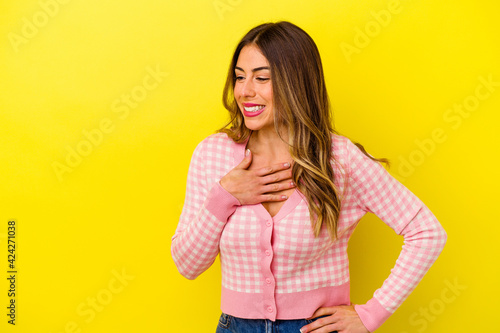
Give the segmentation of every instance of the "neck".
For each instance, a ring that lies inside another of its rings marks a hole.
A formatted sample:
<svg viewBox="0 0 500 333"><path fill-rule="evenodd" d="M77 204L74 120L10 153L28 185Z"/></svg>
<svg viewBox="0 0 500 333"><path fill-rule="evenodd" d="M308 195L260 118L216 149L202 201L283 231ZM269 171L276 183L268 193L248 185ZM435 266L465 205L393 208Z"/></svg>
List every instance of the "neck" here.
<svg viewBox="0 0 500 333"><path fill-rule="evenodd" d="M288 154L288 134L286 128L280 129L280 136L274 129L267 130L261 129L261 130L252 132L250 137L248 146L252 151L253 154L263 154L261 153L270 154L276 156L286 154Z"/></svg>

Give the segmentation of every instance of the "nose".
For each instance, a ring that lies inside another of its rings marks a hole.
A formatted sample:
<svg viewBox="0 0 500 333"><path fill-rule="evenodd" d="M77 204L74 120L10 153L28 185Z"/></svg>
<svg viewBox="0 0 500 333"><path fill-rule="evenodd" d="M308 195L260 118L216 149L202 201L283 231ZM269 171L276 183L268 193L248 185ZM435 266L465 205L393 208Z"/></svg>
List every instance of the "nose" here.
<svg viewBox="0 0 500 333"><path fill-rule="evenodd" d="M241 95L245 97L251 97L255 96L254 82L253 84L252 80L244 80L246 81L242 83L241 90Z"/></svg>

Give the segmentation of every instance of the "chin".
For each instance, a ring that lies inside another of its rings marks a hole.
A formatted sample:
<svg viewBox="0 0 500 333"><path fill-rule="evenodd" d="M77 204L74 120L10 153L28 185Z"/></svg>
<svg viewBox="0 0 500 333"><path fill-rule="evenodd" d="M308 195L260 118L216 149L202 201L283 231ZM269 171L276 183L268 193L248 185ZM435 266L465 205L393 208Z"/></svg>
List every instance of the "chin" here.
<svg viewBox="0 0 500 333"><path fill-rule="evenodd" d="M274 127L274 123L267 124L263 123L258 123L251 121L247 121L245 118L245 126L250 130L254 131L258 131L264 129L275 130Z"/></svg>

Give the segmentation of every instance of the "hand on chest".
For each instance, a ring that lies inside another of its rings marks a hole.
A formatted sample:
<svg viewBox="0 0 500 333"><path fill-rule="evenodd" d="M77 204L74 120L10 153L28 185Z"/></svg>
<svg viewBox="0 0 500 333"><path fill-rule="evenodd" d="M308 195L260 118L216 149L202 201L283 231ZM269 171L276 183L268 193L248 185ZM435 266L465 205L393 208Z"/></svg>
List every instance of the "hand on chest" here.
<svg viewBox="0 0 500 333"><path fill-rule="evenodd" d="M253 154L252 163L249 168L249 170L256 170L273 165L280 163L289 162L292 166L293 160L288 156L284 156L281 158L267 158L260 155ZM267 210L272 217L276 216L286 201L270 201L261 203L263 207ZM272 192L272 194L279 195L284 195L289 198L294 192L296 188L289 188ZM279 182L291 182L291 179L284 179Z"/></svg>

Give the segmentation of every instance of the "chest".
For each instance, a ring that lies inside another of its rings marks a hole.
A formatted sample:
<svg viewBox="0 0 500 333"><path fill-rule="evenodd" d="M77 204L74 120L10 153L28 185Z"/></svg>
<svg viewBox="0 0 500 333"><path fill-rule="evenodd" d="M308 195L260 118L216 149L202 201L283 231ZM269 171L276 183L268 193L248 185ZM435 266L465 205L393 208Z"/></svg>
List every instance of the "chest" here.
<svg viewBox="0 0 500 333"><path fill-rule="evenodd" d="M262 205L269 213L272 217L276 216L284 204L285 204L286 200L282 201L272 202L263 202ZM289 190L280 191L279 194L281 195L285 195L289 198L293 193L295 189L287 189Z"/></svg>
<svg viewBox="0 0 500 333"><path fill-rule="evenodd" d="M287 162L292 163L291 158L283 158L280 160L274 160L264 159L257 156L254 157L251 165L248 170L254 170L266 167L270 165ZM285 204L286 200L281 201L275 201L261 202L262 206L266 209L271 216L272 217L276 216L284 204ZM280 196L284 195L288 198L292 195L295 190L294 188L286 189L270 193L271 194ZM292 179L287 179L280 182L280 184L286 184L292 181Z"/></svg>
<svg viewBox="0 0 500 333"><path fill-rule="evenodd" d="M275 218L269 219L261 206L242 206L238 207L227 223L221 237L220 244L220 251L225 260L232 258L238 258L239 262L248 261L250 266L261 267L263 259L272 254L274 262L289 261L283 265L288 265L293 261L293 265L302 267L303 263L318 257L333 245L330 240L326 227L319 237L315 237L312 231L310 217L307 205L303 200L295 200L298 196L294 195L290 201L298 201L291 208L290 203L286 204L286 214L281 213Z"/></svg>

